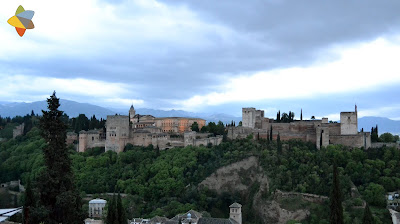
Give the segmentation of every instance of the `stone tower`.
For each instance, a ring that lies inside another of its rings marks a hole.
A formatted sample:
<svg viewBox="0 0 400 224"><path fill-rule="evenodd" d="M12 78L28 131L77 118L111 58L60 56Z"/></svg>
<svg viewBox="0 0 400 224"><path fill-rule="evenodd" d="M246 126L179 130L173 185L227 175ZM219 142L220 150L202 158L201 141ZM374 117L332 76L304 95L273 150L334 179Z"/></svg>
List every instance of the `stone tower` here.
<svg viewBox="0 0 400 224"><path fill-rule="evenodd" d="M238 203L234 202L236 203L234 203L228 207L230 207L230 219L231 219L235 220L238 224L242 224L242 216L241 209L242 205Z"/></svg>
<svg viewBox="0 0 400 224"><path fill-rule="evenodd" d="M135 110L132 104L129 111L129 114L130 122L134 123Z"/></svg>
<svg viewBox="0 0 400 224"><path fill-rule="evenodd" d="M340 115L340 121L341 131L341 135L354 135L358 134L358 121L357 110L357 106L355 106L355 111L353 112L341 112Z"/></svg>
<svg viewBox="0 0 400 224"><path fill-rule="evenodd" d="M129 123L129 117L127 116L120 115L110 116L111 115L107 116L106 125L106 136L105 151L111 150L118 153L123 151L124 148L128 141L129 137L129 132L130 128Z"/></svg>
<svg viewBox="0 0 400 224"><path fill-rule="evenodd" d="M256 112L255 108L242 108L242 126L245 127L255 128L256 118Z"/></svg>

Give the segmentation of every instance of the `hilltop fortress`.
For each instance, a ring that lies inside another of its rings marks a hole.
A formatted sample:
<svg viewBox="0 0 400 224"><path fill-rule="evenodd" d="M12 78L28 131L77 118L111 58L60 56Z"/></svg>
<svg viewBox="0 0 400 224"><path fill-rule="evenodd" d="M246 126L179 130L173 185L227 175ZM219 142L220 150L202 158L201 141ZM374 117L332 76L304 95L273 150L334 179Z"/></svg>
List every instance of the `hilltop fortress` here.
<svg viewBox="0 0 400 224"><path fill-rule="evenodd" d="M206 120L198 118L172 117L157 118L151 115L137 115L132 105L128 116L120 115L108 115L105 128L98 130L81 131L79 135L72 133L67 133L67 144L71 144L78 141L78 152L85 152L88 148L99 147L105 147L106 151L111 150L118 153L123 151L127 144L131 144L135 146L147 146L152 145L162 150L177 147L185 147L189 145L199 146L202 145L218 145L222 142L223 136L209 137L209 133L200 133L192 131L191 127L194 122L197 122L199 129L206 125ZM264 117L264 111L253 108L242 108L242 126L228 126L227 139L236 139L245 138L252 134L254 139L259 138L271 138L276 139L279 134L281 140L297 139L314 143L318 149L328 146L330 144L339 144L351 147L363 147L367 149L371 147L371 136L370 132L358 132L358 126L357 105L354 112L340 112L340 123L333 122L329 122L327 118L307 120L293 120L289 122L282 122L272 119Z"/></svg>
<svg viewBox="0 0 400 224"><path fill-rule="evenodd" d="M80 131L79 135L78 151L83 152L89 148L98 147L105 147L106 151L111 150L118 153L123 151L126 145L129 143L135 146L147 146L152 145L161 149L167 149L175 147L184 147L190 145L198 146L211 144L216 146L222 142L222 136L208 137L209 133L197 133L191 130L191 126L196 121L200 130L207 122L203 119L197 118L173 117L157 118L151 115L142 115L136 114L134 107L132 105L129 111L129 116L119 115L111 115L107 116L106 127L101 130ZM67 138L67 144L77 140L78 138L75 133L68 133Z"/></svg>
<svg viewBox="0 0 400 224"><path fill-rule="evenodd" d="M278 122L276 120L264 117L264 111L253 108L242 108L242 126L236 127L228 127L228 133L227 137L230 139L244 138L253 133L254 139L258 136L260 138L269 138L271 134L273 139L276 139L279 132L281 140L299 139L305 141L312 141L319 150L321 146L326 146L330 144L339 144L352 147L363 147L366 149L371 147L371 137L370 132L358 132L358 127L357 106L355 106L355 112L340 112L340 123L330 123L327 118L323 118L320 120L294 120L288 123Z"/></svg>

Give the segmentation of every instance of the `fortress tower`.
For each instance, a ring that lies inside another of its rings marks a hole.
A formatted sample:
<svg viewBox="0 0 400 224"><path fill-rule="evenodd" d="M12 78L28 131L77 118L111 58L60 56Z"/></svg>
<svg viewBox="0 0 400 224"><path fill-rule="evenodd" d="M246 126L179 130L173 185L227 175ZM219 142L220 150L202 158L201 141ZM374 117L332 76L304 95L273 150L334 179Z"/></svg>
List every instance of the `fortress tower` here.
<svg viewBox="0 0 400 224"><path fill-rule="evenodd" d="M132 104L129 111L129 118L130 122L134 123L135 110Z"/></svg>
<svg viewBox="0 0 400 224"><path fill-rule="evenodd" d="M341 112L340 115L340 121L341 131L341 135L354 135L358 134L358 122L357 111L357 107L355 104L355 111L353 112Z"/></svg>
<svg viewBox="0 0 400 224"><path fill-rule="evenodd" d="M123 151L124 148L128 141L129 137L130 126L129 125L129 117L127 116L118 115L110 116L111 115L107 116L106 127L106 138L105 149L106 151L111 150L118 153Z"/></svg>

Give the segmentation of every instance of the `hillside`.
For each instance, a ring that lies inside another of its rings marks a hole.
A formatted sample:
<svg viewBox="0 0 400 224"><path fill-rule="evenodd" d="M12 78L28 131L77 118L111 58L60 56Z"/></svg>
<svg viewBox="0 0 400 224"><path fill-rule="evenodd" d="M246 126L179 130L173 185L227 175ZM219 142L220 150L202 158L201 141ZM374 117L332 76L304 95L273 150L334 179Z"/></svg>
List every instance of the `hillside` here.
<svg viewBox="0 0 400 224"><path fill-rule="evenodd" d="M304 219L301 223L326 223L326 217L329 217L329 205L325 203L315 205L303 199L302 193L329 196L332 179L332 161L337 160L340 173L341 188L343 193L346 223L359 223L363 215L362 199L353 197L351 188L353 183L359 190L362 196L372 206L374 215L383 223L390 221L390 215L386 209L385 192L400 189L400 152L393 148L372 149L367 151L356 149L352 150L339 146L330 146L317 151L314 144L297 141L283 142L283 150L278 152L276 141L253 141L249 139L242 139L223 143L212 147L192 147L178 148L159 152L152 147L135 147L128 144L124 152L117 154L100 148L90 149L85 153L70 152L77 188L84 194L97 194L115 191L116 187L128 196L124 200L129 218L136 217L172 216L193 209L210 213L212 217L226 218L228 206L235 201L243 205L243 223L283 223L289 219ZM24 184L29 179L34 180L44 165L41 149L47 144L39 135L39 130L34 128L26 135L0 143L0 183L20 179ZM277 190L284 192L299 192L287 194L276 194Z"/></svg>

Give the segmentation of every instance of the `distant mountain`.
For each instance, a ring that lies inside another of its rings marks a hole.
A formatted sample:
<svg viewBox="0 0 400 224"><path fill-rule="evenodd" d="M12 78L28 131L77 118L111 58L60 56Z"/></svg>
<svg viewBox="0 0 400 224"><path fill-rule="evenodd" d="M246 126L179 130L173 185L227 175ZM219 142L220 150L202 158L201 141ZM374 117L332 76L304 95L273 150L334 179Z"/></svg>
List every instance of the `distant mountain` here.
<svg viewBox="0 0 400 224"><path fill-rule="evenodd" d="M107 114L108 116L116 113L106 108L90 104L84 103L80 103L73 101L68 100L60 99L60 110L64 111L67 115L71 117L75 117L81 114L86 114L87 117L90 117L94 115L98 118L106 118ZM27 114L31 114L32 109L36 115L37 114L42 115L41 110L47 110L47 101L36 101L38 102L26 103L0 103L0 116L5 117L25 116Z"/></svg>
<svg viewBox="0 0 400 224"><path fill-rule="evenodd" d="M379 117L363 117L358 119L358 127L359 129L364 128L364 131L371 131L371 127L376 127L374 126L378 125L378 134L380 135L386 132L388 132L394 134L400 134L400 121L388 119L389 118Z"/></svg>
<svg viewBox="0 0 400 224"><path fill-rule="evenodd" d="M231 115L220 113L196 113L180 110L161 110L142 108L137 108L136 113L145 115L148 114L157 117L185 117L200 118L204 119L208 122L216 122L221 121L225 124L230 124L232 120L238 125L241 120L241 117L236 117ZM128 115L129 108L126 108L126 110L106 108L86 103L80 103L73 101L61 99L60 101L61 105L60 109L66 113L71 117L75 117L80 114L84 114L88 117L94 115L98 118L105 118L109 115L114 115L117 113L123 115ZM47 110L47 101L38 101L33 103L0 102L0 116L5 117L23 116L31 113L32 109L35 114L41 114L41 110ZM372 127L378 126L379 135L380 134L387 132L394 134L400 134L400 121L393 120L382 117L364 117L359 118L358 125L359 131L362 127L366 131L370 131Z"/></svg>
<svg viewBox="0 0 400 224"><path fill-rule="evenodd" d="M84 114L88 117L94 115L98 118L105 118L109 115L114 115L117 113L123 115L128 115L129 108L123 109L106 108L86 103L80 103L73 101L68 100L60 99L60 110L64 111L67 115L71 117L75 117L80 114ZM241 117L235 117L230 115L224 114L217 114L197 113L189 112L181 110L161 110L142 108L137 108L136 111L137 114L148 115L152 115L156 117L182 117L201 118L207 120L207 122L216 122L221 121L225 123L231 123L232 119L237 125L241 119ZM27 114L31 114L32 109L35 114L41 115L41 111L47 109L47 101L38 101L36 102L28 103L6 102L0 102L0 116L5 117L25 116Z"/></svg>

